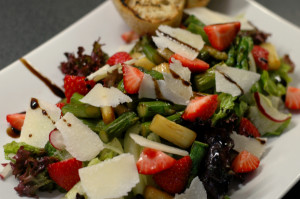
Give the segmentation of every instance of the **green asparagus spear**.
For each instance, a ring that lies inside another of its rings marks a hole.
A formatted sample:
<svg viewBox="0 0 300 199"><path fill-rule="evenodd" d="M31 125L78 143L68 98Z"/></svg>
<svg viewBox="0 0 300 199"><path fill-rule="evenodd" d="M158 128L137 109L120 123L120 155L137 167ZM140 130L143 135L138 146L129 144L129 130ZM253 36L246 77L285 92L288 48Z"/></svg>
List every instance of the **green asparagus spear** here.
<svg viewBox="0 0 300 199"><path fill-rule="evenodd" d="M210 43L208 37L203 28L203 27L193 23L192 23L188 25L187 30L188 30L193 33L198 34L200 35L205 43L208 44Z"/></svg>
<svg viewBox="0 0 300 199"><path fill-rule="evenodd" d="M62 108L62 113L65 114L68 112L69 112L73 113L76 117L83 118L99 118L101 117L101 113L100 108L92 106L87 104L81 103L68 103L70 104L65 104Z"/></svg>
<svg viewBox="0 0 300 199"><path fill-rule="evenodd" d="M126 93L124 86L124 83L123 78L118 84L117 88L124 93Z"/></svg>
<svg viewBox="0 0 300 199"><path fill-rule="evenodd" d="M148 122L143 122L141 125L141 135L145 137L152 131L149 129L151 122L152 121L146 121ZM178 112L174 114L167 117L165 117L169 120L180 124L182 121L181 115L183 114L183 111L179 111L181 112Z"/></svg>
<svg viewBox="0 0 300 199"><path fill-rule="evenodd" d="M126 131L129 127L133 125L137 122L139 118L137 116L134 112L126 112L120 116L112 122L106 125L100 130L99 134L102 141L106 143L110 141L112 138L121 136L122 133Z"/></svg>
<svg viewBox="0 0 300 199"><path fill-rule="evenodd" d="M230 48L230 50L228 52L228 57L225 63L229 66L234 66L235 64L236 59L235 61L236 53L235 47L233 44Z"/></svg>
<svg viewBox="0 0 300 199"><path fill-rule="evenodd" d="M206 71L204 73L200 73L194 76L194 83L195 87L198 92L203 92L208 90L214 87L215 85L215 66L211 68L210 68Z"/></svg>
<svg viewBox="0 0 300 199"><path fill-rule="evenodd" d="M187 27L188 26L191 24L195 24L201 27L203 27L206 25L198 19L198 18L193 15L189 15L189 17L184 21L184 25Z"/></svg>
<svg viewBox="0 0 300 199"><path fill-rule="evenodd" d="M150 75L151 77L157 80L162 80L163 78L163 74L157 71L153 70L148 70L142 67L137 66L138 69L143 72Z"/></svg>
<svg viewBox="0 0 300 199"><path fill-rule="evenodd" d="M227 53L219 51L216 49L210 46L206 45L205 45L202 50L205 51L207 51L210 56L218 60L225 60L223 61L227 60L228 56L227 57Z"/></svg>
<svg viewBox="0 0 300 199"><path fill-rule="evenodd" d="M155 64L157 65L164 62L165 60L161 57L157 51L151 44L150 39L146 36L145 35L142 39L142 45L143 51L147 58Z"/></svg>
<svg viewBox="0 0 300 199"><path fill-rule="evenodd" d="M81 104L83 103L79 101L84 97L84 96L78 93L74 93L71 98L70 101L70 103L77 103Z"/></svg>
<svg viewBox="0 0 300 199"><path fill-rule="evenodd" d="M150 101L146 102L140 102L137 107L137 112L140 118L144 121L145 121L153 117L154 115L159 114L166 116L169 115L173 114L176 112L173 108L173 105L167 102L159 101Z"/></svg>
<svg viewBox="0 0 300 199"><path fill-rule="evenodd" d="M237 49L236 62L237 62L236 65L239 69L240 68L247 70L249 69L248 59L248 55L251 51L253 47L253 42L252 38L248 37L242 37L239 44Z"/></svg>
<svg viewBox="0 0 300 199"><path fill-rule="evenodd" d="M99 132L103 127L104 126L104 122L102 120L98 119L92 119L84 118L80 118L80 120L92 130L95 132Z"/></svg>
<svg viewBox="0 0 300 199"><path fill-rule="evenodd" d="M206 153L206 149L208 148L208 144L203 143L198 141L195 141L191 147L190 156L192 160L192 168L190 173L189 182L189 183L198 175L200 164Z"/></svg>

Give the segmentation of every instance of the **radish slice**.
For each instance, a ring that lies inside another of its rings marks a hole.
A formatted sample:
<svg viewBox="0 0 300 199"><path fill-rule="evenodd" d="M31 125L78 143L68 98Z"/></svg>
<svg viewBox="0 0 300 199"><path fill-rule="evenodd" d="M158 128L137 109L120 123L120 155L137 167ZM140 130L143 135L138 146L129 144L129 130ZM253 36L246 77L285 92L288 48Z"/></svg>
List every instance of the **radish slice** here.
<svg viewBox="0 0 300 199"><path fill-rule="evenodd" d="M12 168L10 164L7 164L3 169L1 173L0 174L0 178L3 180L10 176L12 173Z"/></svg>
<svg viewBox="0 0 300 199"><path fill-rule="evenodd" d="M62 150L66 148L65 147L64 141L62 135L60 131L56 129L54 129L54 130L50 132L49 136L49 140L52 146L58 150Z"/></svg>
<svg viewBox="0 0 300 199"><path fill-rule="evenodd" d="M273 107L271 102L268 98L261 94L257 92L255 92L254 95L255 100L258 108L261 113L269 119L275 122L282 122L286 121L291 118L291 115L280 112L275 108Z"/></svg>

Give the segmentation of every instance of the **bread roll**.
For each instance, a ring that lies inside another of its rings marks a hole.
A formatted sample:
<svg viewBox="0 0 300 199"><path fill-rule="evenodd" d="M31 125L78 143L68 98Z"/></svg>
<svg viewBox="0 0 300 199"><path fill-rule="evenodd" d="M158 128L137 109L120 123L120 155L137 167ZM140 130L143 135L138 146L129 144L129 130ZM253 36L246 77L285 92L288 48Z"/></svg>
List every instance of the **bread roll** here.
<svg viewBox="0 0 300 199"><path fill-rule="evenodd" d="M181 22L185 1L183 0L112 0L115 6L124 20L128 25L131 29L140 35L147 34L154 34L158 26L162 24L173 26L178 26Z"/></svg>
<svg viewBox="0 0 300 199"><path fill-rule="evenodd" d="M186 0L186 7L188 8L195 7L199 7L206 6L209 2L211 0Z"/></svg>

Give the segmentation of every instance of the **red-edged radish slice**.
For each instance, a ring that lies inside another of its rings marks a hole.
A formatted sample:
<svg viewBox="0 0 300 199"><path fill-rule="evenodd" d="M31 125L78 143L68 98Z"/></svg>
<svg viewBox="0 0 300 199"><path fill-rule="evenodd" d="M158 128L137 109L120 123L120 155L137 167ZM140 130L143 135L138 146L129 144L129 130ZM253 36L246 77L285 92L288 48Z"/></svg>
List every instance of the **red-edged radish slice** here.
<svg viewBox="0 0 300 199"><path fill-rule="evenodd" d="M66 148L65 147L64 140L60 131L56 129L54 129L54 130L50 132L49 136L49 140L52 146L58 150L62 150Z"/></svg>
<svg viewBox="0 0 300 199"><path fill-rule="evenodd" d="M12 173L12 168L10 164L6 164L3 169L0 173L0 178L3 180L10 176Z"/></svg>
<svg viewBox="0 0 300 199"><path fill-rule="evenodd" d="M258 108L261 113L269 119L275 122L283 122L291 118L291 115L280 112L275 108L273 107L271 102L268 98L261 94L257 92L255 92L254 95L255 100Z"/></svg>

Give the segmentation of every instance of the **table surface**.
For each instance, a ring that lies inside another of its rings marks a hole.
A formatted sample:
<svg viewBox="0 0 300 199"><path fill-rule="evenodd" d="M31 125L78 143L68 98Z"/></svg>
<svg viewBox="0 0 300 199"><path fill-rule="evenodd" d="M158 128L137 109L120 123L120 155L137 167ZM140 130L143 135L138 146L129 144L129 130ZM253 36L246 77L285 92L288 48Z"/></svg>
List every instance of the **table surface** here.
<svg viewBox="0 0 300 199"><path fill-rule="evenodd" d="M3 68L43 43L79 19L105 0L90 0L86 1L78 0L42 0L28 0L24 1L20 0L12 0L6 1L2 0L0 3L0 25L1 29L0 34L0 69ZM300 27L300 11L299 13L300 4L300 0L256 0L260 3L272 11L291 22ZM295 194L299 195L300 181L287 193L284 199L291 198Z"/></svg>

